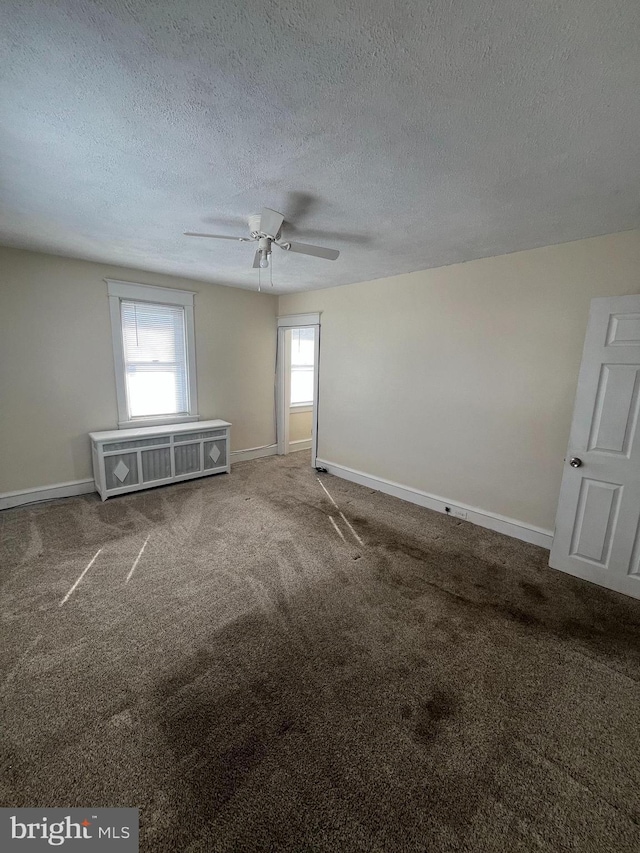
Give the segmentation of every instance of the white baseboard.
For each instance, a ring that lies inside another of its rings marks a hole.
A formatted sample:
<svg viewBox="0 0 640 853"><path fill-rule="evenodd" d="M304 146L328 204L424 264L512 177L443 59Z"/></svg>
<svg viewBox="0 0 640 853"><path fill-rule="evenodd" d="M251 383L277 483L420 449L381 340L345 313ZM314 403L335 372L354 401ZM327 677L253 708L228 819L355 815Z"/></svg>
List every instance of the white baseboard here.
<svg viewBox="0 0 640 853"><path fill-rule="evenodd" d="M457 502L449 501L441 497L318 458L315 463L334 475L421 506L446 514L445 508L467 512L467 521L550 550L554 531L539 528L521 521ZM0 494L0 510L37 502L92 493L95 489L94 481L86 479L16 491ZM243 461L277 455L277 445L270 445L265 447L231 452L232 462ZM290 443L299 451L312 445L309 440Z"/></svg>
<svg viewBox="0 0 640 853"><path fill-rule="evenodd" d="M0 494L0 510L14 507L26 504L91 493L96 491L93 478L89 480L80 480L10 492Z"/></svg>
<svg viewBox="0 0 640 853"><path fill-rule="evenodd" d="M231 461L234 462L246 461L259 458L271 456L277 454L277 445L273 444L268 446L244 450L234 451L231 452Z"/></svg>
<svg viewBox="0 0 640 853"><path fill-rule="evenodd" d="M318 458L315 465L326 469L331 474L444 514L447 506L453 511L462 511L466 513L466 520L475 524L550 550L553 538L553 531L541 528L485 510L457 502L453 502L417 489L403 485Z"/></svg>
<svg viewBox="0 0 640 853"><path fill-rule="evenodd" d="M293 452L311 449L312 443L312 439L303 439L289 442L289 452Z"/></svg>
<svg viewBox="0 0 640 853"><path fill-rule="evenodd" d="M94 480L80 480L10 492L0 494L0 510L6 509L32 503L86 494L96 491ZM244 461L277 454L277 445L266 446L266 447L231 452L232 462Z"/></svg>

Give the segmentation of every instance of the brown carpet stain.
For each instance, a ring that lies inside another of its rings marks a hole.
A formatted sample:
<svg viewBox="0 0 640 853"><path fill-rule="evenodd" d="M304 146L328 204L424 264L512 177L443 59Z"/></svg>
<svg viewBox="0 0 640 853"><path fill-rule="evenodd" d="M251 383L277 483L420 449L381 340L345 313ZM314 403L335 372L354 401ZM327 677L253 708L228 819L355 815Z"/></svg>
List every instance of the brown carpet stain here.
<svg viewBox="0 0 640 853"><path fill-rule="evenodd" d="M441 721L445 720L455 714L458 702L457 697L452 693L440 690L436 690L431 698L421 706L418 712L415 728L415 736L419 743L426 746L438 736Z"/></svg>

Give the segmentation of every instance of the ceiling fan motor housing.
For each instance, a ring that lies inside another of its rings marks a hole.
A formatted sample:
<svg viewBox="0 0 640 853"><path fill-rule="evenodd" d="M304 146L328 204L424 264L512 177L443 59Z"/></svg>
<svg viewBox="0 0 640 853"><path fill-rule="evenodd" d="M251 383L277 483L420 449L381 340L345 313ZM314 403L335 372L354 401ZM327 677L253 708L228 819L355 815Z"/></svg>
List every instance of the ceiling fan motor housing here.
<svg viewBox="0 0 640 853"><path fill-rule="evenodd" d="M265 210L262 214L258 214L250 215L248 219L249 228L251 235L254 239L264 237L268 237L273 240L277 240L280 234L282 221L283 218L281 214L275 214L277 225L277 234L266 230L270 223L272 230L275 226L272 218L263 227L263 215L265 212L274 213L274 212Z"/></svg>
<svg viewBox="0 0 640 853"><path fill-rule="evenodd" d="M260 229L261 215L259 214L249 215L248 220L249 230L252 237L259 238L261 233Z"/></svg>

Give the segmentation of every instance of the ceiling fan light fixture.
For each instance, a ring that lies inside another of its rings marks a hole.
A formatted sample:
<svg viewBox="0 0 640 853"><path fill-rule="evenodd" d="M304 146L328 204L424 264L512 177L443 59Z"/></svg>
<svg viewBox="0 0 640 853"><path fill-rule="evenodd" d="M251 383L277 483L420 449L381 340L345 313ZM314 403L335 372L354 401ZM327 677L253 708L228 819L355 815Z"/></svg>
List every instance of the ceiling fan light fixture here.
<svg viewBox="0 0 640 853"><path fill-rule="evenodd" d="M259 240L259 261L258 265L261 269L265 269L269 267L269 256L271 252L271 240L267 237L261 237Z"/></svg>

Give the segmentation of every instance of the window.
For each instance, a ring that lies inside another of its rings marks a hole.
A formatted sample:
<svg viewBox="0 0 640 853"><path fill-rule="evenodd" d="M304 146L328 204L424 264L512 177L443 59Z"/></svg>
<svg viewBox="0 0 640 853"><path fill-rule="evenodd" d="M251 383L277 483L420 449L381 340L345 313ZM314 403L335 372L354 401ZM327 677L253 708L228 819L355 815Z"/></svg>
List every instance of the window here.
<svg viewBox="0 0 640 853"><path fill-rule="evenodd" d="M150 417L173 414L182 415L188 414L187 367L185 344L184 307L179 306L120 300L125 370L125 379L129 418Z"/></svg>
<svg viewBox="0 0 640 853"><path fill-rule="evenodd" d="M291 397L290 401L292 406L312 405L314 396L314 328L293 328L291 332Z"/></svg>
<svg viewBox="0 0 640 853"><path fill-rule="evenodd" d="M193 293L124 282L108 281L110 303L119 417L119 427L197 420L197 409L195 371L195 351L193 329Z"/></svg>

